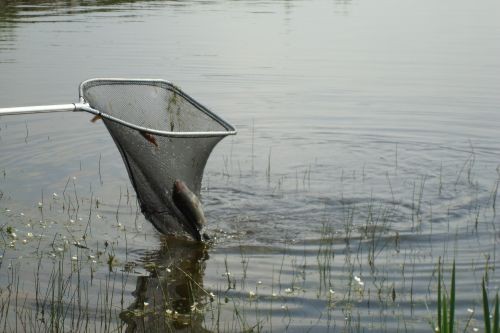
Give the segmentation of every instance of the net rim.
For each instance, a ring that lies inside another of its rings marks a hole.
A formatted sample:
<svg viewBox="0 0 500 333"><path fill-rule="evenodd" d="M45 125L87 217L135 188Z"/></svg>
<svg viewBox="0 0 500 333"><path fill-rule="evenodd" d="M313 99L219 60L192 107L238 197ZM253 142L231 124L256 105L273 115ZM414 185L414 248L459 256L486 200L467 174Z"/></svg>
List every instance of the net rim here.
<svg viewBox="0 0 500 333"><path fill-rule="evenodd" d="M79 86L79 93L80 105L78 109L98 115L104 118L139 131L166 137L214 137L232 135L237 133L236 129L230 124L191 97L171 82L161 79L138 79L116 78L93 78L81 82ZM128 85L144 85L155 86L167 89L173 91L181 96L194 106L200 111L207 115L227 130L225 131L213 131L179 132L166 131L153 129L137 125L123 120L91 107L83 96L84 89L101 85L115 85L113 84Z"/></svg>

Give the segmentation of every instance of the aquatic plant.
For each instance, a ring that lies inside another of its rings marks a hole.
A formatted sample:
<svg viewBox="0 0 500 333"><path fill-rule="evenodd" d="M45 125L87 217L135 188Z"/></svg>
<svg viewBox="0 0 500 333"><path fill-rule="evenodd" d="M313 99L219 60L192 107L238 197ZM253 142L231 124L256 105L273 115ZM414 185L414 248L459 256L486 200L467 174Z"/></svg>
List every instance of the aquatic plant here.
<svg viewBox="0 0 500 333"><path fill-rule="evenodd" d="M451 281L451 287L448 297L444 289L444 285L442 277L442 273L441 256L438 262L438 279L437 312L437 326L435 326L435 331L442 333L450 333L454 332L454 328L455 300L455 261L453 261Z"/></svg>
<svg viewBox="0 0 500 333"><path fill-rule="evenodd" d="M482 290L483 310L483 314L485 329L485 333L496 333L500 332L499 327L500 329L499 303L499 299L498 292L496 293L493 318L491 318L491 313L490 315L488 296L486 288L486 278L482 278ZM491 323L491 319L493 319L493 329Z"/></svg>

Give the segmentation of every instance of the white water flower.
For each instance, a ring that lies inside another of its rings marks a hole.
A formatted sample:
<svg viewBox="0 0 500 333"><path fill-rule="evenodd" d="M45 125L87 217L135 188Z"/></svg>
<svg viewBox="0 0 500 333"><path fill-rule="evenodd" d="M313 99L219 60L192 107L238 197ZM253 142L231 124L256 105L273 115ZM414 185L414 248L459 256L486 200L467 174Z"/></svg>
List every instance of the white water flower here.
<svg viewBox="0 0 500 333"><path fill-rule="evenodd" d="M259 285L263 284L261 283L263 282L259 280L257 283Z"/></svg>
<svg viewBox="0 0 500 333"><path fill-rule="evenodd" d="M256 296L256 293L252 291L249 291L249 297L251 298Z"/></svg>
<svg viewBox="0 0 500 333"><path fill-rule="evenodd" d="M364 286L364 282L362 281L360 277L356 276L354 276L354 281L355 279L360 286Z"/></svg>
<svg viewBox="0 0 500 333"><path fill-rule="evenodd" d="M335 293L335 291L331 289L329 291L330 295L336 294Z"/></svg>
<svg viewBox="0 0 500 333"><path fill-rule="evenodd" d="M75 221L72 219L70 219L69 222L73 224Z"/></svg>
<svg viewBox="0 0 500 333"><path fill-rule="evenodd" d="M286 294L287 292L288 294L293 292L294 291L290 288L286 288L285 290Z"/></svg>
<svg viewBox="0 0 500 333"><path fill-rule="evenodd" d="M474 313L474 310L470 308L469 309L468 307L467 312L472 313Z"/></svg>
<svg viewBox="0 0 500 333"><path fill-rule="evenodd" d="M149 303L147 302L145 302L143 303L144 307L145 308L149 306Z"/></svg>
<svg viewBox="0 0 500 333"><path fill-rule="evenodd" d="M23 244L27 244L27 240L25 239L22 240Z"/></svg>
<svg viewBox="0 0 500 333"><path fill-rule="evenodd" d="M73 261L77 261L78 260L77 256L72 256L71 260Z"/></svg>
<svg viewBox="0 0 500 333"><path fill-rule="evenodd" d="M198 307L198 303L196 302L194 302L191 306L190 308L191 312L201 312L201 311Z"/></svg>
<svg viewBox="0 0 500 333"><path fill-rule="evenodd" d="M20 214L20 216L24 216L25 215L22 211Z"/></svg>
<svg viewBox="0 0 500 333"><path fill-rule="evenodd" d="M273 297L277 297L277 294L276 293L272 293L271 297L272 296Z"/></svg>
<svg viewBox="0 0 500 333"><path fill-rule="evenodd" d="M42 202L38 202L38 207L43 207L43 203Z"/></svg>
<svg viewBox="0 0 500 333"><path fill-rule="evenodd" d="M53 198L57 198L58 196L58 194L54 192L53 194Z"/></svg>
<svg viewBox="0 0 500 333"><path fill-rule="evenodd" d="M33 233L29 232L27 234L28 239L29 238L33 238Z"/></svg>

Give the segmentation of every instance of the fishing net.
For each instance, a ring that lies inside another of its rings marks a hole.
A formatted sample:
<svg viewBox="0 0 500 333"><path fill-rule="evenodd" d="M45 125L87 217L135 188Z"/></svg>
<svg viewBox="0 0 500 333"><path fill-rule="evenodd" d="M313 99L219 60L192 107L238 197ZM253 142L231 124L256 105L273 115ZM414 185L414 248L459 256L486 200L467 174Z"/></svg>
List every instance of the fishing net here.
<svg viewBox="0 0 500 333"><path fill-rule="evenodd" d="M80 88L80 97L83 102L89 103L90 107L100 111L100 115L120 152L137 195L143 215L163 234L186 235L199 239L200 235L199 230L187 221L184 216L175 205L172 198L173 187L175 180L181 180L199 197L204 167L213 148L225 135L236 134L233 127L170 83L159 80L138 80L94 79L81 83Z"/></svg>

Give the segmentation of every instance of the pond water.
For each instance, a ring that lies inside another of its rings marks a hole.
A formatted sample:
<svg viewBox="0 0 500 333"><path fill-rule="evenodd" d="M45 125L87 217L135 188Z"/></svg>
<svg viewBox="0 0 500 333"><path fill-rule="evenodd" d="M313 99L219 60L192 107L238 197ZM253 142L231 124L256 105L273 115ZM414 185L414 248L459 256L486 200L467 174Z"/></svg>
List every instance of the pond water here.
<svg viewBox="0 0 500 333"><path fill-rule="evenodd" d="M452 261L456 262L456 324L460 331L484 330L481 290L483 277L491 300L500 284L497 262L499 234L500 130L500 2L492 0L470 1L321 0L303 1L34 1L0 2L0 107L70 103L78 101L78 83L92 77L160 78L169 80L236 127L239 133L218 143L205 169L201 195L212 241L204 245L161 237L141 214L134 191L117 148L102 123L91 123L91 114L71 113L0 117L0 326L2 331L140 332L145 331L294 331L431 331L437 320L438 261L443 261L443 284L450 290Z"/></svg>

